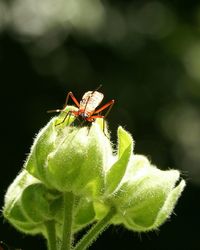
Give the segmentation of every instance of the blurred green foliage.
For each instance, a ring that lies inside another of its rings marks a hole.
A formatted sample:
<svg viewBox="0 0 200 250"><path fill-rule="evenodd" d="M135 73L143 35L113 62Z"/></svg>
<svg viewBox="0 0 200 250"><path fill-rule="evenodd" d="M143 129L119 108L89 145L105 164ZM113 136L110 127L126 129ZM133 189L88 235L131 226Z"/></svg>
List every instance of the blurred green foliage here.
<svg viewBox="0 0 200 250"><path fill-rule="evenodd" d="M198 196L200 181L200 78L200 3L196 0L189 1L169 0L152 1L94 0L0 0L0 64L1 72L0 81L3 83L1 89L3 103L1 107L6 107L5 111L7 123L3 123L5 129L12 131L4 137L6 145L12 152L15 160L5 158L5 166L13 172L10 180L20 168L25 151L27 152L33 136L49 119L45 111L52 108L62 107L67 92L71 90L79 100L85 91L95 89L100 83L104 84L101 90L105 95L105 102L115 98L116 102L108 118L114 141L116 134L116 129L119 123L132 133L136 142L135 152L147 155L153 163L167 169L171 167L180 168L196 191L188 196L195 205L194 197ZM193 242L187 249L195 250L195 234L199 224L198 220L191 222L191 239L186 242ZM185 209L181 210L185 221L190 222L188 213L191 202ZM15 140L20 140L17 150L9 143ZM184 220L181 235L190 234L184 231ZM17 112L7 112L17 106ZM13 130L13 123L16 131L17 135ZM188 214L184 217L184 210ZM180 236L179 241L184 239ZM4 189L9 185L5 184Z"/></svg>

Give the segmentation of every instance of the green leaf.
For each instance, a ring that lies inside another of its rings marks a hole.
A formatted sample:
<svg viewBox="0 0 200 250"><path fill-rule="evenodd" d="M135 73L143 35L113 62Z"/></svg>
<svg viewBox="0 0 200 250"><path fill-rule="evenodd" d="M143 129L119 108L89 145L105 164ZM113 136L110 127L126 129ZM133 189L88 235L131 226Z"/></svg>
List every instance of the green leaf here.
<svg viewBox="0 0 200 250"><path fill-rule="evenodd" d="M16 228L21 231L25 233L35 234L38 233L43 233L43 227L41 221L33 221L29 216L26 211L27 207L25 209L22 199L23 193L32 185L36 185L38 184L38 180L32 176L24 169L16 178L13 182L9 187L5 196L5 202L3 210L3 214L5 218L6 219ZM33 196L29 196L29 199L27 200L29 212L33 214L36 211L38 203L32 203L32 200ZM35 196L39 195L36 191ZM34 216L36 216L35 213Z"/></svg>
<svg viewBox="0 0 200 250"><path fill-rule="evenodd" d="M118 156L119 160L122 156L122 155L127 148L128 147L131 145L133 151L134 142L132 136L125 130L120 126L118 128Z"/></svg>
<svg viewBox="0 0 200 250"><path fill-rule="evenodd" d="M171 214L177 201L181 194L186 184L184 180L182 180L177 187L176 187L171 191L166 200L162 208L159 213L155 222L154 227L157 227L164 223L165 221Z"/></svg>
<svg viewBox="0 0 200 250"><path fill-rule="evenodd" d="M26 215L32 222L36 223L40 223L47 220L51 220L54 219L54 214L52 213L54 204L54 201L59 198L60 194L59 193L52 190L47 189L45 185L41 183L34 183L25 188L21 196L21 203L23 210Z"/></svg>
<svg viewBox="0 0 200 250"><path fill-rule="evenodd" d="M30 174L39 179L43 181L46 185L51 187L51 185L45 177L45 171L46 169L44 168L47 157L49 154L54 148L54 144L55 132L54 128L55 118L52 118L48 124L43 128L41 130L36 137L33 144L31 148L31 151L24 165L24 167Z"/></svg>
<svg viewBox="0 0 200 250"><path fill-rule="evenodd" d="M127 132L121 127L119 127L118 130L118 139L119 143L118 150L118 159L112 166L108 172L106 178L106 193L107 195L112 193L117 187L122 179L125 173L132 153L133 147L133 140L130 134Z"/></svg>
<svg viewBox="0 0 200 250"><path fill-rule="evenodd" d="M94 212L93 202L91 201L87 201L86 199L82 199L79 203L77 210L75 213L74 220L74 225L78 227L83 226L84 226L90 223L94 220L95 216L95 210Z"/></svg>

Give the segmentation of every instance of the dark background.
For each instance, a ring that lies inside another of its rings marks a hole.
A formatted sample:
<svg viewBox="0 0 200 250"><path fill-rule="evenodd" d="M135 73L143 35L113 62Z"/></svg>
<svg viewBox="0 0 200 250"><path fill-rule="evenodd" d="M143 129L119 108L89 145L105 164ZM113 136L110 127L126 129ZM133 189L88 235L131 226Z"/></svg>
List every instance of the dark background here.
<svg viewBox="0 0 200 250"><path fill-rule="evenodd" d="M1 131L0 206L3 207L3 198L7 188L21 168L28 152L34 136L49 120L51 116L45 112L50 109L62 107L68 91L72 91L79 101L86 90L94 90L100 83L104 85L101 90L105 96L104 103L114 98L116 103L109 115L108 119L113 141L116 141L116 128L121 125L131 132L136 142L135 153L147 155L155 165L162 169L177 168L182 172L182 176L187 180L187 186L175 209L175 213L168 222L161 227L158 231L142 234L130 232L121 227L110 227L90 249L120 249L155 250L170 249L193 250L200 249L200 218L199 214L200 210L199 200L200 196L200 38L200 1L155 1L69 0L14 0L0 0L0 57ZM10 245L26 250L45 249L45 242L39 237L26 236L19 233L0 217L0 239Z"/></svg>

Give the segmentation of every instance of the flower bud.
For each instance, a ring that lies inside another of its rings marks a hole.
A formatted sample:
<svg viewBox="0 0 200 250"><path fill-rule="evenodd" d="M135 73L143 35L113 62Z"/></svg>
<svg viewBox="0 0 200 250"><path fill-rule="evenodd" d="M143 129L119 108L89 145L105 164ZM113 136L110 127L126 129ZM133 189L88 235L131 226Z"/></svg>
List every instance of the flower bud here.
<svg viewBox="0 0 200 250"><path fill-rule="evenodd" d="M105 169L112 156L112 150L110 142L102 130L98 122L91 123L89 127L83 127L75 126L71 123L75 118L66 114L73 108L68 106L65 111L60 114L57 118L53 118L40 132L36 138L33 145L29 156L25 164L25 167L29 173L42 181L48 187L53 188L62 192L67 191L78 195L82 194L86 194L91 197L97 196L103 192L104 184ZM68 116L63 123L64 117Z"/></svg>
<svg viewBox="0 0 200 250"><path fill-rule="evenodd" d="M161 225L171 214L176 202L185 186L185 182L183 180L179 183L180 173L176 170L163 171L150 164L146 157L138 155L134 155L131 160L127 169L127 171L117 191L113 195L111 200L117 209L117 216L114 218L113 223L123 223L126 227L135 231L146 231L155 229Z"/></svg>
<svg viewBox="0 0 200 250"><path fill-rule="evenodd" d="M123 177L125 173L132 154L134 142L130 134L121 127L119 127L118 130L118 152L116 157L112 157L114 162L108 170L107 168L105 184L106 185L105 190L105 195L107 196L111 194L117 188Z"/></svg>
<svg viewBox="0 0 200 250"><path fill-rule="evenodd" d="M14 226L19 230L23 232L31 234L35 234L40 233L45 234L45 230L44 223L49 220L53 220L55 216L57 210L56 203L60 198L60 194L52 190L48 190L45 185L38 180L32 176L25 170L23 170L9 187L5 196L5 204L3 210L4 217Z"/></svg>
<svg viewBox="0 0 200 250"><path fill-rule="evenodd" d="M117 132L118 137L117 154L112 157L109 165L107 166L105 180L105 187L103 195L98 200L94 200L93 205L95 210L96 218L98 219L102 219L108 212L112 204L109 200L112 195L118 188L127 170L128 165L131 158L132 153L134 144L134 142L131 135L125 130L121 127L118 128L118 134Z"/></svg>

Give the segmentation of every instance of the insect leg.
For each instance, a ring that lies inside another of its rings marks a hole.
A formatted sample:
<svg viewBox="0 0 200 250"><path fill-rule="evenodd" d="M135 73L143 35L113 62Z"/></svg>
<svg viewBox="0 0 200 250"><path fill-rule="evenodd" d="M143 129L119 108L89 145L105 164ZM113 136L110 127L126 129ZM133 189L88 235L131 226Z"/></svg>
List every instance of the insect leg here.
<svg viewBox="0 0 200 250"><path fill-rule="evenodd" d="M113 100L112 100L110 101L106 104L104 105L100 108L94 112L95 113L93 114L98 113L107 108L108 107L109 107L107 111L104 116L103 125L103 131L105 135L105 119L108 115L113 106L115 101Z"/></svg>
<svg viewBox="0 0 200 250"><path fill-rule="evenodd" d="M105 116L101 115L94 115L90 117L87 119L90 123L91 122L95 119L98 118L105 118ZM105 132L105 119L103 119L103 132L106 137L107 137L106 133Z"/></svg>
<svg viewBox="0 0 200 250"><path fill-rule="evenodd" d="M49 113L58 112L56 113L60 112L64 111L64 110L68 103L69 99L69 97L71 97L74 103L79 107L80 105L76 98L75 97L72 92L68 92L65 102L65 103L62 109L61 109L48 110L47 113Z"/></svg>
<svg viewBox="0 0 200 250"><path fill-rule="evenodd" d="M69 118L67 119L69 119L72 113L72 111L68 111L65 116L64 119L60 122L54 125L57 126L61 124L64 123L68 116Z"/></svg>
<svg viewBox="0 0 200 250"><path fill-rule="evenodd" d="M65 107L66 107L68 103L69 97L71 97L73 101L79 109L80 105L79 103L71 91L69 92L68 92L65 102L63 109L65 109Z"/></svg>
<svg viewBox="0 0 200 250"><path fill-rule="evenodd" d="M51 113L58 112L56 113L63 111L62 109L57 109L53 110L48 110L47 113Z"/></svg>
<svg viewBox="0 0 200 250"><path fill-rule="evenodd" d="M111 109L114 104L114 102L116 101L112 100L110 101L104 105L100 108L96 110L95 110L94 114L98 114L99 113L108 107L109 107L109 108L104 116L104 118L107 116Z"/></svg>

